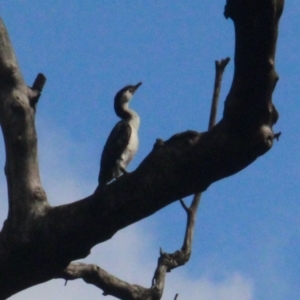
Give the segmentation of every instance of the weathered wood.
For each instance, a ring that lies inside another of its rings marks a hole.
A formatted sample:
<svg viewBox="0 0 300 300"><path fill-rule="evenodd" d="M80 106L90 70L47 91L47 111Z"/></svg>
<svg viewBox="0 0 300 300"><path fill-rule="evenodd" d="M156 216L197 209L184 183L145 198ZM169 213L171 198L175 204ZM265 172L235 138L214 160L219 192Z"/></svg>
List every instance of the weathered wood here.
<svg viewBox="0 0 300 300"><path fill-rule="evenodd" d="M283 7L284 0L227 0L225 15L234 21L236 37L235 57L234 61L235 69L233 82L225 103L224 115L221 121L209 131L202 133L192 131L176 134L165 142L160 141L155 144L153 149L134 172L117 180L108 186L103 195L96 189L95 193L84 199L70 204L57 207L50 207L40 181L37 153L37 139L35 127L35 106L42 84L37 88L30 89L25 85L4 25L0 22L0 121L6 149L6 160L5 171L7 179L9 203L9 214L0 235L0 299L4 299L28 287L51 279L68 266L70 262L88 255L91 247L108 239L119 230L152 214L169 204L183 197L206 190L208 186L216 181L241 171L271 148L276 137L271 128L279 116L272 102L272 94L278 79L274 66L274 61L279 20Z"/></svg>

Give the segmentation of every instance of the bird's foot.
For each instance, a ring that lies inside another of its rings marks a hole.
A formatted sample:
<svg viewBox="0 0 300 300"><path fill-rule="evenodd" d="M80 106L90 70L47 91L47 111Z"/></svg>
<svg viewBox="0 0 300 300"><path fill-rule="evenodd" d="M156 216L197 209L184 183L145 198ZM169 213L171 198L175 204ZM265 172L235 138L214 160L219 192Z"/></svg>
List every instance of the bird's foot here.
<svg viewBox="0 0 300 300"><path fill-rule="evenodd" d="M129 172L124 169L126 168L120 167L121 172L122 170L123 176L126 175L131 174Z"/></svg>

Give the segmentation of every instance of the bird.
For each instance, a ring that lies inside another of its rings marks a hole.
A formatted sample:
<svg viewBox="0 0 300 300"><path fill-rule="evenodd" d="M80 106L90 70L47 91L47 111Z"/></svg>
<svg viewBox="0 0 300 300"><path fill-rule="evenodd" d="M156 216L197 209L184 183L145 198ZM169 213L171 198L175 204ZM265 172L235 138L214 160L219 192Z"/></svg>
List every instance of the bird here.
<svg viewBox="0 0 300 300"><path fill-rule="evenodd" d="M129 103L137 89L141 86L142 82L140 82L135 85L127 85L116 93L114 100L114 109L117 116L121 119L113 128L108 137L101 156L100 169L98 180L100 189L103 190L110 181L117 178L123 174L127 174L126 168L134 156L138 149L139 142L138 137L138 131L140 123L139 115L133 110L129 108Z"/></svg>

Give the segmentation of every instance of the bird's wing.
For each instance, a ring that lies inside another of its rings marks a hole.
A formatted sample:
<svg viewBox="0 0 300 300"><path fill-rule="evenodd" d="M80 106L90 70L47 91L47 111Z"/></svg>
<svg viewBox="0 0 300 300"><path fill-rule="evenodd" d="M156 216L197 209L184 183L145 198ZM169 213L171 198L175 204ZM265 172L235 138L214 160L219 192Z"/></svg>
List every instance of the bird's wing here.
<svg viewBox="0 0 300 300"><path fill-rule="evenodd" d="M107 140L102 153L101 160L99 179L99 184L107 183L113 179L113 171L117 160L121 158L121 155L128 144L131 134L132 129L130 125L126 121L120 120L115 126L112 130Z"/></svg>

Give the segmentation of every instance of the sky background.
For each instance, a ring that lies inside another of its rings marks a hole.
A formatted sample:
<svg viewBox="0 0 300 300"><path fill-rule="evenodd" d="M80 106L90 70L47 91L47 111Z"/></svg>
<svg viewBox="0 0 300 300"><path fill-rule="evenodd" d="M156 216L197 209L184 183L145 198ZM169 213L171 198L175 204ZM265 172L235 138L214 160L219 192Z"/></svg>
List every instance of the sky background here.
<svg viewBox="0 0 300 300"><path fill-rule="evenodd" d="M228 56L233 58L234 42L233 23L223 17L225 0L187 1L174 0L78 1L65 1L11 0L0 3L0 14L6 24L26 82L30 86L39 72L46 74L47 82L39 102L36 120L39 142L39 155L42 181L52 205L58 205L75 201L92 193L96 187L101 150L111 129L118 120L113 111L113 98L117 91L127 84L143 83L133 98L131 105L141 116L140 149L127 170L134 170L151 150L156 138L168 139L172 135L189 129L203 131L207 128L214 77L214 61ZM168 274L163 300L171 300L179 292L178 300L298 300L300 293L300 212L299 203L300 157L299 153L300 119L299 88L300 4L298 0L288 0L281 20L276 61L276 69L280 77L273 99L281 117L273 130L282 132L280 139L269 152L240 173L212 185L203 195L198 215L192 256L188 264ZM150 286L160 247L172 253L182 245L186 216L179 203L174 203L154 215L117 233L110 241L95 247L85 261L97 264L117 276L130 282ZM64 280L53 280L47 283L29 289L10 298L14 300L44 300L116 299L102 296L101 290L77 280L64 285ZM225 71L220 100L219 119L222 113L223 102L230 87L233 71L232 61ZM0 174L0 223L6 219L7 203L5 176ZM4 166L4 147L0 142L0 165Z"/></svg>

